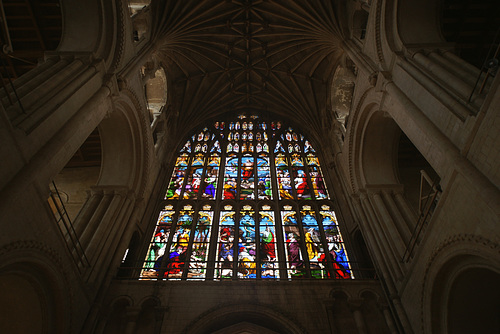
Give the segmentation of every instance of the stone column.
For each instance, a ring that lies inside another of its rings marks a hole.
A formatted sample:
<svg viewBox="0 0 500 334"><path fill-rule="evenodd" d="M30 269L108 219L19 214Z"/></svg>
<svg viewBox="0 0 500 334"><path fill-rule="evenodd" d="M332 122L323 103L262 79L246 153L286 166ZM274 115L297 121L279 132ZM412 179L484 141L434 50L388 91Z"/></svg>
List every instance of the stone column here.
<svg viewBox="0 0 500 334"><path fill-rule="evenodd" d="M388 327L391 334L398 334L398 332L395 325L393 320L392 315L387 306L383 305L381 308L384 316L385 321Z"/></svg>
<svg viewBox="0 0 500 334"><path fill-rule="evenodd" d="M447 178L450 178L454 170L460 173L481 197L484 202L490 207L493 212L500 212L500 192L496 186L467 159L453 143L391 80L384 87L389 94L400 106L406 112L401 112L399 108L389 108L388 111L392 117L413 143L414 136L425 134L418 142L425 143L416 148L421 152L427 152L426 157L440 157L428 160L441 179L441 186L446 189Z"/></svg>
<svg viewBox="0 0 500 334"><path fill-rule="evenodd" d="M364 319L361 309L363 300L359 300L353 301L351 300L349 303L350 308L357 327L357 332L360 334L366 334L368 333Z"/></svg>
<svg viewBox="0 0 500 334"><path fill-rule="evenodd" d="M413 57L416 62L424 68L425 68L428 74L432 75L439 80L449 87L456 91L460 96L467 99L471 92L473 87L465 82L460 77L443 67L438 63L433 58L426 55L421 52L417 52Z"/></svg>
<svg viewBox="0 0 500 334"><path fill-rule="evenodd" d="M381 191L385 201L383 202L387 203L387 206L392 215L390 216L395 217L393 221L395 225L404 244L407 244L410 239L411 235L408 225L399 209L396 204L393 196L390 190L385 189Z"/></svg>
<svg viewBox="0 0 500 334"><path fill-rule="evenodd" d="M475 113L475 112L464 105L466 99L463 99L462 103L457 100L455 96L450 95L448 90L445 89L439 84L430 78L424 72L421 68L417 67L412 63L402 57L398 62L398 65L411 76L414 78L417 83L425 87L428 91L432 91L437 98L445 105L446 105L451 112L462 121L464 121L471 115ZM396 118L392 115L390 116L396 120Z"/></svg>
<svg viewBox="0 0 500 334"><path fill-rule="evenodd" d="M390 247L391 242L388 242L388 240L384 233L383 228L378 221L374 211L371 203L367 195L363 193L362 197L362 204L367 215L370 218L367 224L370 225L371 232L373 235L378 245L381 252L380 259L385 261L387 265L387 269L389 274L393 281L399 281L402 274L398 264L399 259L397 259L392 248Z"/></svg>
<svg viewBox="0 0 500 334"><path fill-rule="evenodd" d="M125 314L126 320L124 334L134 334L137 324L138 317L140 313L140 309L136 307L132 307L128 306L126 310L126 316Z"/></svg>
<svg viewBox="0 0 500 334"><path fill-rule="evenodd" d="M402 192L397 192L394 194L395 202L400 210L401 214L403 215L409 231L410 231L410 235L412 234L416 224L418 218L412 211L408 205L406 200L403 195Z"/></svg>

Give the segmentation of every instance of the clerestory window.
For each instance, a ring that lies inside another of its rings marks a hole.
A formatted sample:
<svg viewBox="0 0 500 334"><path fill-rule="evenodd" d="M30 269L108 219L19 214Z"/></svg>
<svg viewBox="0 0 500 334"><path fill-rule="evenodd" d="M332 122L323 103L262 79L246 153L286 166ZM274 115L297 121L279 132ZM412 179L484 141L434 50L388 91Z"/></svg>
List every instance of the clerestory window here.
<svg viewBox="0 0 500 334"><path fill-rule="evenodd" d="M172 174L141 273L141 279L195 280L248 279L293 279L306 278L329 279L350 279L354 278L329 194L326 188L319 160L311 144L304 136L282 122L270 120L254 115L241 115L234 119L215 122L195 133L180 150Z"/></svg>

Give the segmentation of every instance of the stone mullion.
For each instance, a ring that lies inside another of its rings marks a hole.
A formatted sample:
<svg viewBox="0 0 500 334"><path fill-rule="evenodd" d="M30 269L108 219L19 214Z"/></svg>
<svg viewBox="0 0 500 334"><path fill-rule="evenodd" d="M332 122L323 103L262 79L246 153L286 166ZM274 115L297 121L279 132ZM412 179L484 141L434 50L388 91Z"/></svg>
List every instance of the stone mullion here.
<svg viewBox="0 0 500 334"><path fill-rule="evenodd" d="M287 270L288 264L286 260L286 254L285 245L286 237L283 233L283 226L284 226L281 215L281 208L279 200L279 188L278 184L276 168L275 163L275 158L274 154L268 153L271 182L272 191L273 195L273 201L276 207L274 208L275 218L275 229L277 237L276 239L278 252L278 262L280 277L287 278L288 274ZM269 147L269 151L272 152L271 147L268 143Z"/></svg>

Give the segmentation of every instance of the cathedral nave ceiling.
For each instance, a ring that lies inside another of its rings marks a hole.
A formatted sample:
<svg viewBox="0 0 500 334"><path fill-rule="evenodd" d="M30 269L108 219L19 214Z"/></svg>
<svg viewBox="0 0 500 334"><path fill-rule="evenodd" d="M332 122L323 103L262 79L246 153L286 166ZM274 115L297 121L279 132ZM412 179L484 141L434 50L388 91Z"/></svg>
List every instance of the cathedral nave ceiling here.
<svg viewBox="0 0 500 334"><path fill-rule="evenodd" d="M194 126L208 119L230 111L260 110L273 112L283 118L317 129L322 129L322 114L326 107L328 85L341 53L335 19L334 7L330 1L204 1L192 0L188 1L164 1L156 11L160 29L154 33L158 38L156 56L165 68L169 84L171 108L179 112L178 124L181 128Z"/></svg>

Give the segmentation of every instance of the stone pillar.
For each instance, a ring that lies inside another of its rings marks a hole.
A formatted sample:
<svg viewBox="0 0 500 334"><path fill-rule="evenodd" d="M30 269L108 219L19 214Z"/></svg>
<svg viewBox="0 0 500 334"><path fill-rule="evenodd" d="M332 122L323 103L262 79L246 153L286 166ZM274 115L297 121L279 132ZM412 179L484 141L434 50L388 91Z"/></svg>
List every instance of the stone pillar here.
<svg viewBox="0 0 500 334"><path fill-rule="evenodd" d="M426 145L416 148L421 152L427 152L426 157L439 157L439 159L427 159L441 179L441 186L446 189L446 183L453 174L453 171L460 173L481 197L484 202L490 207L493 212L500 212L500 192L496 186L467 159L453 143L391 80L385 86L386 91L405 112L401 112L399 108L389 108L388 111L392 117L412 142L428 143ZM417 141L412 140L416 136L425 133L424 137Z"/></svg>
<svg viewBox="0 0 500 334"><path fill-rule="evenodd" d="M91 53L87 54L51 54L43 64L14 82L15 92L9 90L9 96L3 92L0 96L4 105L8 105L6 112L13 125L29 133L52 113L69 100L80 101L84 102L86 99L79 96L78 91L87 84L98 87L102 84L102 80L104 73L104 66L102 62L93 60ZM12 105L5 104L8 100L15 101ZM92 82L92 78L97 79L98 86Z"/></svg>
<svg viewBox="0 0 500 334"><path fill-rule="evenodd" d="M392 249L394 256L401 257L404 251L405 246L399 234L398 234L393 220L387 209L385 204L381 197L380 192L374 192L370 194L372 199L373 199L374 205L381 217L379 220L381 228L384 234Z"/></svg>
<svg viewBox="0 0 500 334"><path fill-rule="evenodd" d="M113 196L113 194L108 191L106 193L101 187L92 187L92 192L94 192L96 198L100 198L100 199L94 211L92 211L90 215L90 219L86 223L85 229L80 237L80 241L87 254L87 258L92 256L88 252L88 247L91 241L94 236L97 229L101 223L103 217Z"/></svg>
<svg viewBox="0 0 500 334"><path fill-rule="evenodd" d="M408 223L405 220L402 214L396 204L392 193L390 190L384 189L382 191L382 195L385 201L383 202L387 203L388 210L391 212L391 216L395 219L393 221L395 225L404 244L407 244L411 237L411 233L408 227Z"/></svg>
<svg viewBox="0 0 500 334"><path fill-rule="evenodd" d="M455 64L460 68L461 68L463 73L466 75L472 75L470 76L476 77L480 74L480 70L473 65L469 63L452 52L451 51L443 50L441 53L444 58Z"/></svg>
<svg viewBox="0 0 500 334"><path fill-rule="evenodd" d="M398 332L394 323L391 313L388 308L387 306L383 305L381 307L384 318L387 325L391 334L398 334Z"/></svg>
<svg viewBox="0 0 500 334"><path fill-rule="evenodd" d="M123 248L117 247L127 233L127 229L134 229L134 224L129 223L132 212L134 208L135 200L134 194L130 192L122 192L119 197L122 199L121 204L116 210L112 219L107 225L106 237L105 241L102 242L98 260L96 263L94 271L89 280L100 282L107 273L110 267L116 268L123 255L120 250Z"/></svg>
<svg viewBox="0 0 500 334"><path fill-rule="evenodd" d="M448 58L443 57L442 53L436 51L434 52L430 52L428 56L432 61L437 63L441 66L461 79L465 83L472 87L474 86L476 80L479 73L475 74L471 74L471 72L464 68L462 64L459 65L458 63L452 61ZM449 51L444 51L447 52Z"/></svg>
<svg viewBox="0 0 500 334"><path fill-rule="evenodd" d="M398 281L401 279L402 275L399 265L399 260L391 247L392 241L388 243L388 240L384 233L384 229L379 223L370 201L367 195L365 194L361 195L362 200L362 204L367 215L370 219L367 223L370 227L372 233L378 245L381 252L380 259L386 262L389 275L393 281Z"/></svg>
<svg viewBox="0 0 500 334"><path fill-rule="evenodd" d="M416 225L417 219L418 218L413 212L408 205L406 200L403 195L402 192L397 192L394 194L395 202L400 210L400 211L403 216L411 235Z"/></svg>
<svg viewBox="0 0 500 334"><path fill-rule="evenodd" d="M88 255L90 259L100 254L106 248L105 244L108 240L112 226L123 204L123 199L126 194L126 190L120 188L112 187L113 188L106 187L104 190L105 197L110 196L109 204L108 202L101 220L97 227L87 248Z"/></svg>
<svg viewBox="0 0 500 334"><path fill-rule="evenodd" d="M432 91L437 98L445 105L446 105L451 112L462 121L464 121L471 115L475 113L475 112L464 105L465 101L464 98L462 103L457 100L456 97L450 95L448 90L445 89L439 84L430 78L424 72L421 68L417 67L412 63L405 59L400 59L397 64L411 76L414 78L416 82L425 87L428 91ZM396 120L396 118L392 115L390 116Z"/></svg>
<svg viewBox="0 0 500 334"><path fill-rule="evenodd" d="M361 309L363 301L362 300L358 300L354 301L350 300L349 305L355 321L357 329L358 334L366 334L368 333L364 319Z"/></svg>
<svg viewBox="0 0 500 334"><path fill-rule="evenodd" d="M141 310L135 307L130 307L129 305L126 310L126 322L125 327L124 334L134 334L137 324L138 317Z"/></svg>

